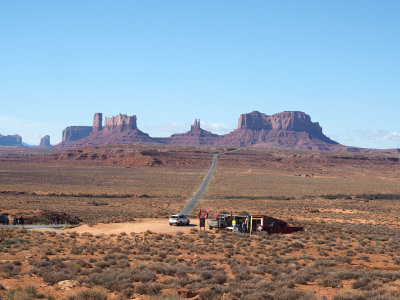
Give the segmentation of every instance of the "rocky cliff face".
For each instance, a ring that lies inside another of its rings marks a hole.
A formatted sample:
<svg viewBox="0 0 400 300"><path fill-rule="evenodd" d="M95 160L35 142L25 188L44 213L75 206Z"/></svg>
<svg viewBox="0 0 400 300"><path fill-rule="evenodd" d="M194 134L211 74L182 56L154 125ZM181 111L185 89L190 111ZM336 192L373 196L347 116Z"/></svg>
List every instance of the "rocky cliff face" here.
<svg viewBox="0 0 400 300"><path fill-rule="evenodd" d="M69 127L65 130L67 135L72 131L73 131L72 136L77 139L73 139L66 137L59 146L64 146L73 147L87 145L97 145L120 144L128 144L157 143L157 142L147 134L141 131L137 127L137 118L135 115L131 116L127 116L126 114L120 114L116 116L104 118L104 126L102 125L103 118L102 113L95 113L93 120L93 127L85 126L73 127ZM82 130L81 135L79 134L78 130ZM74 129L76 131L71 130L70 128Z"/></svg>
<svg viewBox="0 0 400 300"><path fill-rule="evenodd" d="M102 113L95 113L93 120L93 133L96 133L102 130L103 129L102 124Z"/></svg>
<svg viewBox="0 0 400 300"><path fill-rule="evenodd" d="M9 135L5 136L0 134L0 146L14 146L18 147L23 146L21 136L17 135Z"/></svg>
<svg viewBox="0 0 400 300"><path fill-rule="evenodd" d="M68 143L79 140L88 136L92 133L92 127L90 126L70 126L65 129L64 130L62 136L62 143Z"/></svg>
<svg viewBox="0 0 400 300"><path fill-rule="evenodd" d="M104 119L104 126L102 126L102 113L95 113L93 120L93 127L87 126L76 126L68 127L64 130L62 146L72 146L119 144L143 144L152 143L194 146L204 145L211 146L265 147L322 150L340 150L342 146L325 136L320 125L316 122L312 122L310 116L302 112L294 111L284 112L269 116L259 112L256 111L239 116L238 128L230 133L225 135L214 134L201 128L199 119L195 120L189 131L181 134L175 134L168 138L153 138L137 128L137 119L135 115L129 116L122 114Z"/></svg>
<svg viewBox="0 0 400 300"><path fill-rule="evenodd" d="M40 142L39 147L46 148L51 147L50 141L50 137L49 135L45 135L45 136L41 138Z"/></svg>
<svg viewBox="0 0 400 300"><path fill-rule="evenodd" d="M131 116L127 116L126 114L119 114L119 115L109 118L105 117L105 123L104 130L106 131L117 132L121 132L125 130L136 130L137 128L137 118L135 115Z"/></svg>
<svg viewBox="0 0 400 300"><path fill-rule="evenodd" d="M269 116L259 112L255 111L250 113L241 115L238 122L238 129L224 136L216 143L220 145L243 146L272 147L280 147L298 149L321 149L326 150L330 147L339 144L324 135L321 127L318 123L312 122L310 116L302 112L294 111L288 111Z"/></svg>
<svg viewBox="0 0 400 300"><path fill-rule="evenodd" d="M195 146L206 145L210 145L208 146L214 145L216 141L220 136L205 130L200 127L200 119L195 119L194 123L191 127L190 131L182 134L175 134L168 138L164 138L158 139L160 142L177 145Z"/></svg>
<svg viewBox="0 0 400 300"><path fill-rule="evenodd" d="M270 116L264 114L257 111L252 112L247 114L242 114L239 119L238 124L238 129L265 130L286 130L295 131L302 132L300 131L312 132L318 134L322 134L322 129L318 123L313 123L309 115L305 114L304 112L292 111L287 111Z"/></svg>

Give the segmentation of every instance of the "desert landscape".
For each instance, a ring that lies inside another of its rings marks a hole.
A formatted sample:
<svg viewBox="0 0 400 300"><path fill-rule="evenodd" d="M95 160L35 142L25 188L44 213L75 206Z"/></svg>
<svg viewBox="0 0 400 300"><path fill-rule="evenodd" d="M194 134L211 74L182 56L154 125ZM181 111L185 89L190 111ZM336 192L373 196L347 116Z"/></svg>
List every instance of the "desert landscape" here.
<svg viewBox="0 0 400 300"><path fill-rule="evenodd" d="M0 300L159 300L400 300L400 133L398 113L400 109L400 0L308 1L190 1L180 0L158 1L87 1L21 0L0 2Z"/></svg>
<svg viewBox="0 0 400 300"><path fill-rule="evenodd" d="M222 299L398 299L400 284L400 180L399 155L391 153L355 153L247 148L221 155L210 184L191 216L192 226L168 226L168 216L179 211L199 186L211 163L213 155L233 148L144 145L109 145L105 146L88 146L46 153L40 151L10 155L10 148L1 154L0 171L2 211L16 217L23 215L27 223L49 223L51 215L58 215L73 224L58 230L28 230L21 228L1 228L0 257L1 297L12 299L179 299L183 298ZM287 235L259 233L252 235L215 230L199 231L196 213L199 208L210 210L210 218L217 212L263 214L285 220L292 225L304 226L306 231Z"/></svg>

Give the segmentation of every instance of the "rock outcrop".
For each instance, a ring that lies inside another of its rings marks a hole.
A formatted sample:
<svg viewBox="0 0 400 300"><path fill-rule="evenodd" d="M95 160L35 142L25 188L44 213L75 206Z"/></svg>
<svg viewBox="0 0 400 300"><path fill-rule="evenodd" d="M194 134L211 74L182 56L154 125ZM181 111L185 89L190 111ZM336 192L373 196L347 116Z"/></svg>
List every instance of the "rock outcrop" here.
<svg viewBox="0 0 400 300"><path fill-rule="evenodd" d="M0 134L0 146L10 146L19 147L23 146L21 136L17 135L9 135L5 136Z"/></svg>
<svg viewBox="0 0 400 300"><path fill-rule="evenodd" d="M102 124L102 113L95 113L93 120L93 133L96 133L102 130L103 129Z"/></svg>
<svg viewBox="0 0 400 300"><path fill-rule="evenodd" d="M194 123L195 124L191 125L191 131L194 131L202 129L200 127L200 119L195 119Z"/></svg>
<svg viewBox="0 0 400 300"><path fill-rule="evenodd" d="M135 115L131 116L127 116L126 114L119 114L119 115L109 118L105 117L105 124L104 129L105 131L116 132L121 132L125 130L137 130L137 118Z"/></svg>
<svg viewBox="0 0 400 300"><path fill-rule="evenodd" d="M182 134L175 134L168 138L160 139L161 142L166 142L169 144L179 145L194 146L208 145L209 146L214 145L216 141L220 138L220 136L205 130L200 127L200 119L195 119L194 123L191 127L190 131Z"/></svg>
<svg viewBox="0 0 400 300"><path fill-rule="evenodd" d="M93 127L86 126L85 128L88 128L81 138L73 140L63 140L59 146L64 146L73 147L87 145L98 145L121 144L133 144L156 143L158 142L149 136L149 135L141 131L137 127L137 118L135 115L131 116L127 116L126 114L120 114L116 116L104 118L104 126L102 126L102 113L95 113L93 120ZM74 137L78 137L78 135L74 133ZM79 128L83 128L84 126L79 126Z"/></svg>
<svg viewBox="0 0 400 300"><path fill-rule="evenodd" d="M257 131L266 130L273 130L280 131L278 130L301 132L307 132L310 138L317 138L325 141L329 143L338 144L327 138L322 132L321 126L316 122L312 122L310 116L303 112L295 111L287 111L270 116L264 114L257 111L254 111L250 113L241 115L238 122L238 129L248 129Z"/></svg>
<svg viewBox="0 0 400 300"><path fill-rule="evenodd" d="M41 138L40 142L39 147L44 148L45 148L51 147L50 141L50 137L49 135L45 135L45 136Z"/></svg>
<svg viewBox="0 0 400 300"><path fill-rule="evenodd" d="M92 126L70 126L66 128L65 128L62 135L62 143L64 144L76 141L84 138L88 136L92 133Z"/></svg>
<svg viewBox="0 0 400 300"><path fill-rule="evenodd" d="M259 112L255 111L240 116L238 122L238 128L229 134L219 135L212 133L201 128L200 120L196 119L190 130L181 134L175 134L167 138L153 138L138 129L137 124L137 117L133 115L120 114L112 117L105 117L103 127L103 116L100 112L95 114L93 120L93 127L87 126L77 126L67 127L63 134L63 142L59 145L71 147L93 145L126 144L167 144L191 146L209 146L262 147L285 148L309 150L344 150L345 146L340 145L323 134L321 126L317 122L312 122L310 116L302 112L294 111L288 111L269 116Z"/></svg>
<svg viewBox="0 0 400 300"><path fill-rule="evenodd" d="M243 114L239 117L238 128L232 132L224 136L218 141L216 145L250 147L248 146L259 147L271 147L316 150L328 150L335 147L338 143L330 139L323 134L321 126L317 123L312 122L310 116L302 112L294 111L280 113L270 116L264 114L256 111L247 114Z"/></svg>

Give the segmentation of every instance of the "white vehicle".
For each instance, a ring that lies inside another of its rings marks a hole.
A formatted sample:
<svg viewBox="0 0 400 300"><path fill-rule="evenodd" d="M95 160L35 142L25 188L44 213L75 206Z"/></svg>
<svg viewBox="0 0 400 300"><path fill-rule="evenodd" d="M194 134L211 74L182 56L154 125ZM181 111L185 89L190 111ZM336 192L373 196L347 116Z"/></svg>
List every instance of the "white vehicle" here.
<svg viewBox="0 0 400 300"><path fill-rule="evenodd" d="M190 223L190 219L183 215L172 215L169 220L170 227L171 226L174 224L179 226L180 225L189 225Z"/></svg>

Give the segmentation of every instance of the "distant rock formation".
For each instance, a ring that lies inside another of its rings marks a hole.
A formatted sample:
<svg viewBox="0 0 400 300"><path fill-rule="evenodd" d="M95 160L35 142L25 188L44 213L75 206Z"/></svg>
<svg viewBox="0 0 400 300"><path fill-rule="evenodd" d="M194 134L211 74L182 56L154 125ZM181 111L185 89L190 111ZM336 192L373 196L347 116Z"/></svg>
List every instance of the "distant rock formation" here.
<svg viewBox="0 0 400 300"><path fill-rule="evenodd" d="M329 150L334 148L338 143L330 139L322 133L322 129L318 123L312 122L310 116L303 112L293 111L288 111L269 116L254 110L253 112L247 114L243 114L239 117L238 128L229 134L225 135L221 139L217 141L217 145L225 145L247 147L251 146L256 147L273 147L284 148L318 150Z"/></svg>
<svg viewBox="0 0 400 300"><path fill-rule="evenodd" d="M5 136L0 134L0 146L7 146L22 147L23 145L22 141L22 137L18 135L9 135Z"/></svg>
<svg viewBox="0 0 400 300"><path fill-rule="evenodd" d="M206 145L210 146L215 144L216 140L220 139L220 136L205 130L200 127L200 119L195 119L194 123L191 127L190 131L182 134L175 134L168 138L162 138L158 140L161 142L165 142L169 144L179 145L194 146Z"/></svg>
<svg viewBox="0 0 400 300"><path fill-rule="evenodd" d="M66 128L65 128L62 135L62 142L63 144L73 142L79 140L88 136L92 133L92 127L90 126L70 126Z"/></svg>
<svg viewBox="0 0 400 300"><path fill-rule="evenodd" d="M338 144L327 138L322 132L321 126L316 122L312 122L310 116L303 112L295 111L287 111L270 116L264 114L257 111L254 111L250 113L241 115L238 122L238 129L247 129L259 131L262 130L280 130L302 132L307 132L310 138L317 138L329 143Z"/></svg>
<svg viewBox="0 0 400 300"><path fill-rule="evenodd" d="M93 127L88 126L68 127L64 132L68 129L67 133L71 133L71 128L77 129L79 131L73 131L72 136L77 139L70 140L72 138L64 139L58 146L64 146L73 147L85 145L97 145L120 144L132 144L157 143L157 141L149 136L149 135L141 131L137 127L137 119L136 115L128 116L125 114L120 114L116 116L104 118L104 126L102 126L102 113L95 113L93 120ZM80 134L82 137L78 138ZM79 130L83 130L80 133Z"/></svg>
<svg viewBox="0 0 400 300"><path fill-rule="evenodd" d="M202 129L200 127L200 119L195 119L194 123L195 124L191 125L191 131L194 131Z"/></svg>
<svg viewBox="0 0 400 300"><path fill-rule="evenodd" d="M50 137L49 135L45 135L45 136L41 138L40 142L39 147L46 148L51 147L50 141Z"/></svg>
<svg viewBox="0 0 400 300"><path fill-rule="evenodd" d="M94 134L102 130L103 129L102 124L102 113L95 113L93 120L93 132Z"/></svg>
<svg viewBox="0 0 400 300"><path fill-rule="evenodd" d="M105 117L105 124L104 129L105 131L116 132L121 132L125 130L137 130L137 119L136 115L130 116L125 115L127 114L119 114L119 115L109 118Z"/></svg>
<svg viewBox="0 0 400 300"><path fill-rule="evenodd" d="M71 147L91 145L126 144L167 144L193 146L219 146L287 148L309 150L332 150L341 151L348 147L340 145L323 134L321 126L317 122L312 122L310 116L302 112L296 111L287 111L269 116L254 110L253 112L240 115L238 122L238 128L230 133L223 135L218 135L202 129L199 118L195 120L189 131L181 134L174 134L170 137L162 138L153 138L138 129L137 124L137 117L133 115L120 114L112 117L105 117L103 126L103 113L95 113L93 120L93 127L87 126L75 126L67 127L63 133L63 142L59 145Z"/></svg>

